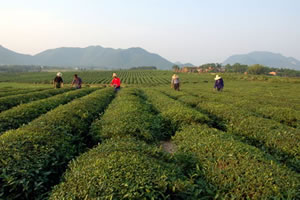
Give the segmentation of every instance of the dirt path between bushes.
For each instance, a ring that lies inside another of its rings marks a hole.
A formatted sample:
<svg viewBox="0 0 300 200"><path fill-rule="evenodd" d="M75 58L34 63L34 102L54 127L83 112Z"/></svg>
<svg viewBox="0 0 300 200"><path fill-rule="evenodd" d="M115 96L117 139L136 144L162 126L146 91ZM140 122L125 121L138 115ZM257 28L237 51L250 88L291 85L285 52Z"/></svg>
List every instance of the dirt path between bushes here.
<svg viewBox="0 0 300 200"><path fill-rule="evenodd" d="M174 143L170 140L166 141L162 141L161 140L160 145L164 151L165 151L172 154L175 153L176 149L176 147Z"/></svg>

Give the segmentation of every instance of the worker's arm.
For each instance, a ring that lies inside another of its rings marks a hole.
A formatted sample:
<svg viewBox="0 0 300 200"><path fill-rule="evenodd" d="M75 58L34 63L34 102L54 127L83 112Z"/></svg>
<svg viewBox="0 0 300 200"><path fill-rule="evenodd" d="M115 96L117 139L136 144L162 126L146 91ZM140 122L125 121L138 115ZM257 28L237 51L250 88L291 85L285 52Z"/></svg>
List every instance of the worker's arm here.
<svg viewBox="0 0 300 200"><path fill-rule="evenodd" d="M75 80L74 78L73 81L71 83L71 89L73 87Z"/></svg>

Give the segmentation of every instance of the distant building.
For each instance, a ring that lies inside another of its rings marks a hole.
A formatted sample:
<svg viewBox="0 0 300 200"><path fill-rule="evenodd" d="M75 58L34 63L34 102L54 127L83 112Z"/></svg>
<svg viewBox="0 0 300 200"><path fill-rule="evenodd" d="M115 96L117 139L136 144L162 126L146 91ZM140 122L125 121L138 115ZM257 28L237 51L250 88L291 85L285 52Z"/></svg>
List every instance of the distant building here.
<svg viewBox="0 0 300 200"><path fill-rule="evenodd" d="M225 68L219 67L210 66L206 67L198 66L200 67L192 67L185 66L177 69L173 71L177 72L190 73L203 73L220 72L225 72Z"/></svg>
<svg viewBox="0 0 300 200"><path fill-rule="evenodd" d="M272 71L274 72L270 72L267 74L275 76L277 75L277 72L276 72Z"/></svg>
<svg viewBox="0 0 300 200"><path fill-rule="evenodd" d="M201 68L197 68L198 73L203 73L203 69Z"/></svg>

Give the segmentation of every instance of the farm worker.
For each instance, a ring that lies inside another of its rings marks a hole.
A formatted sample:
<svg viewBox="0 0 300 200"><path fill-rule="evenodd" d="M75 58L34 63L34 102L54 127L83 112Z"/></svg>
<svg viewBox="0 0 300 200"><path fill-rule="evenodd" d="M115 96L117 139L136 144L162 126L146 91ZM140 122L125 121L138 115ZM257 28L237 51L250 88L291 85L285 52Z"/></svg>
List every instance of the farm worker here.
<svg viewBox="0 0 300 200"><path fill-rule="evenodd" d="M181 89L179 89L180 85L179 76L175 74L173 74L171 81L171 88L173 88L178 91Z"/></svg>
<svg viewBox="0 0 300 200"><path fill-rule="evenodd" d="M60 72L59 71L53 81L54 88L59 88L63 87L63 84L62 73Z"/></svg>
<svg viewBox="0 0 300 200"><path fill-rule="evenodd" d="M224 83L222 78L218 75L216 75L215 79L215 83L214 88L218 91L222 91L224 86Z"/></svg>
<svg viewBox="0 0 300 200"><path fill-rule="evenodd" d="M119 77L118 79L116 72L115 74L114 72L112 76L113 78L110 85L114 87L116 92L118 92L120 90L120 86L121 82Z"/></svg>
<svg viewBox="0 0 300 200"><path fill-rule="evenodd" d="M82 85L82 81L80 77L79 78L77 74L74 74L74 78L72 82L72 86L71 87L75 86L76 89L80 89Z"/></svg>

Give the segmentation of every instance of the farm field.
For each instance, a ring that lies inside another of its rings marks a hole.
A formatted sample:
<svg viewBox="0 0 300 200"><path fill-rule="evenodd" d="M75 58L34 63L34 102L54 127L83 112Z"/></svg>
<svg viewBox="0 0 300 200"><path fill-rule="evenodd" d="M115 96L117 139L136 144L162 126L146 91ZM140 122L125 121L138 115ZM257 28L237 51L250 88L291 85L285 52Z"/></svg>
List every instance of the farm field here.
<svg viewBox="0 0 300 200"><path fill-rule="evenodd" d="M111 80L111 71L62 72L66 87L54 90L51 83L56 74L51 72L7 74L0 74L0 199L49 199L53 200L66 199L231 199L300 199L300 79L262 76L249 76L230 74L221 74L225 83L224 91L218 92L213 90L215 74L179 74L181 82L181 91L175 91L170 87L171 71L124 71L116 71L122 82L122 89L116 94L112 87L107 87ZM74 73L78 73L84 83L83 88L79 90L70 89L70 83Z"/></svg>

